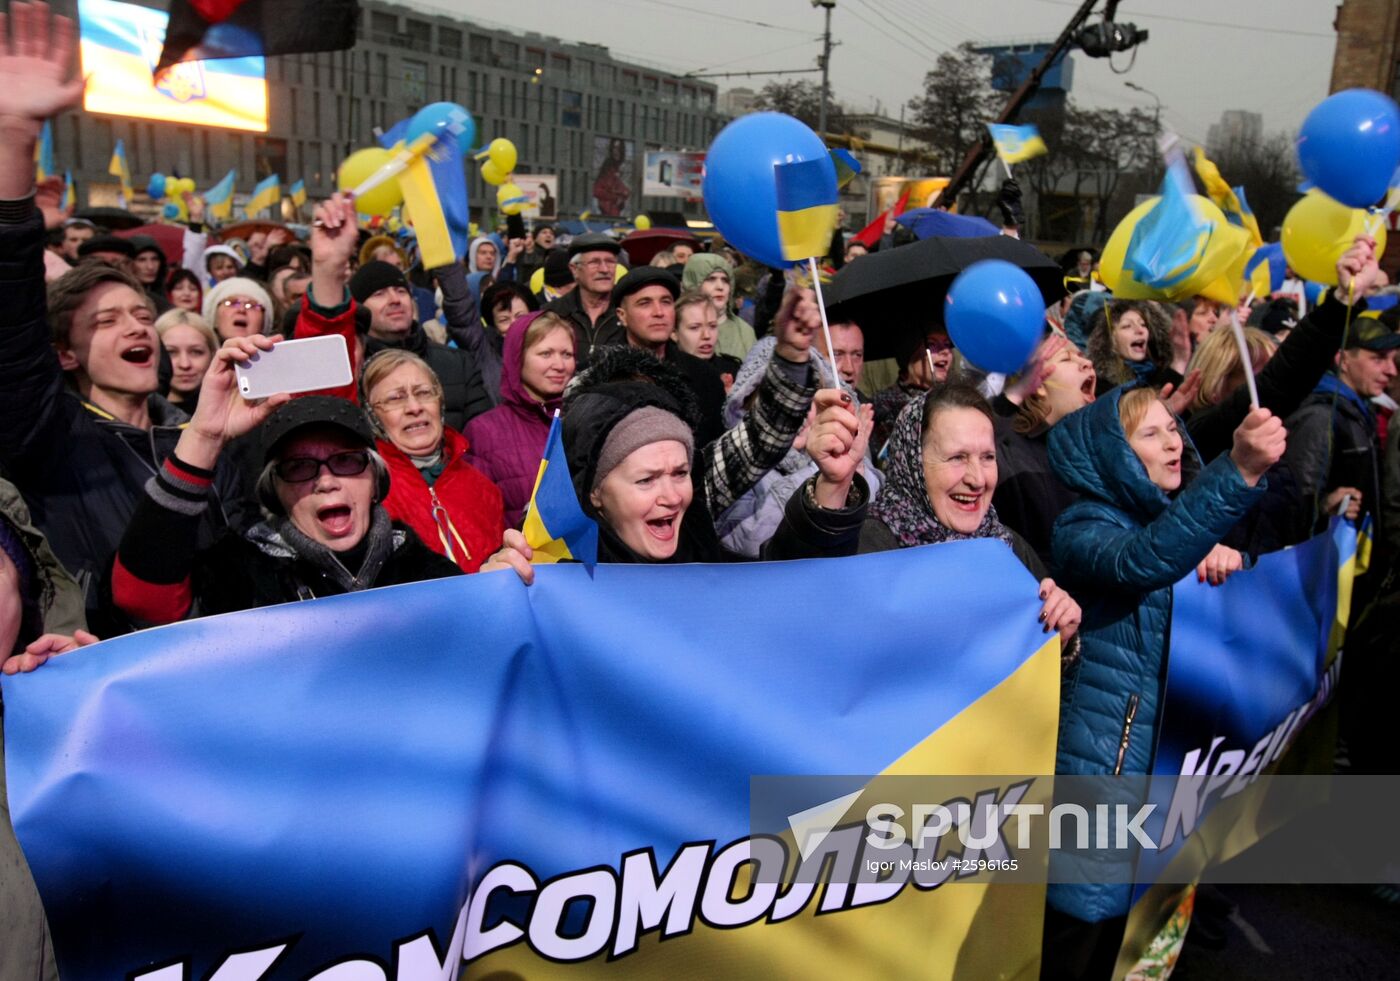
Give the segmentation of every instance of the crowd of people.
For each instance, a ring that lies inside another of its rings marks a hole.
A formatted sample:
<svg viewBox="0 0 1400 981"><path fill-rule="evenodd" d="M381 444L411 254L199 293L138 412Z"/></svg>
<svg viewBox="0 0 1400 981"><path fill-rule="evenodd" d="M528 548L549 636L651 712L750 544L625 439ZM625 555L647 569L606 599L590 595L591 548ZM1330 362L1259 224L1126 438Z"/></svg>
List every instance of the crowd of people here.
<svg viewBox="0 0 1400 981"><path fill-rule="evenodd" d="M1169 649L1171 586L1188 574L1217 586L1265 553L1306 541L1334 515L1374 519L1376 554L1353 607L1356 683L1344 707L1351 765L1368 773L1393 765L1374 700L1386 694L1390 638L1375 611L1398 602L1393 558L1400 543L1400 425L1386 426L1395 407L1397 317L1368 314L1368 298L1388 288L1373 239L1361 235L1337 264L1339 287L1303 316L1287 294L1226 311L1200 296L1178 303L1115 299L1093 281L1092 257L1073 252L1064 264L1072 292L1047 304L1044 338L1023 371L1002 381L970 366L938 326L887 365L864 365L864 332L895 325L832 323L828 350L814 290L795 273L765 269L720 242L683 241L636 265L615 236L593 232L568 239L544 223L520 237L481 234L459 263L423 270L404 240L362 232L352 201L341 193L319 204L305 242L282 227L223 242L195 202L174 254L153 239L115 235L64 212L54 183L34 184L33 148L43 121L78 98L65 28L15 16L0 54L0 616L0 660L11 675L102 638L189 618L463 574L535 575L522 526L553 417L561 413L565 454L580 507L600 525L600 563L711 562L846 555L982 538L1004 542L1038 583L1042 628L1063 640L1058 773L1144 773L1150 769ZM1053 887L1048 902L1046 976L1106 976L1127 909L1111 887ZM355 380L338 390L245 401L235 369L285 338L344 337ZM829 264L868 262L866 246L845 248L838 233ZM0 934L33 915L7 899L0 907ZM1248 320L1248 363L1235 345L1230 319ZM1252 370L1260 404L1253 408L1245 375Z"/></svg>

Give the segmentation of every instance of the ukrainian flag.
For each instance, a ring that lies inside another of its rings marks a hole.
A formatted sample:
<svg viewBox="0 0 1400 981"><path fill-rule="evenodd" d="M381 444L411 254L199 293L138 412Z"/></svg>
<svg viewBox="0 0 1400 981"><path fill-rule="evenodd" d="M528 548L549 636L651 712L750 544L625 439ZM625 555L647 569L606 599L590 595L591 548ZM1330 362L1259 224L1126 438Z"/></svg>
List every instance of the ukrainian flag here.
<svg viewBox="0 0 1400 981"><path fill-rule="evenodd" d="M1022 162L1047 153L1048 149L1040 135L1036 126L1032 124L1020 125L988 124L988 129L996 148L999 157L1008 165Z"/></svg>
<svg viewBox="0 0 1400 981"><path fill-rule="evenodd" d="M1220 208L1230 223L1244 228L1250 232L1255 247L1262 246L1264 242L1257 220L1246 201L1243 186L1231 188L1220 173L1218 166L1206 156L1204 149L1198 146L1194 152L1194 166L1205 187L1208 197Z"/></svg>
<svg viewBox="0 0 1400 981"><path fill-rule="evenodd" d="M856 158L847 150L838 148L830 151L833 162L836 169L838 189L844 189L854 178L862 172L863 168Z"/></svg>
<svg viewBox="0 0 1400 981"><path fill-rule="evenodd" d="M131 175L123 140L118 138L109 164L108 173L119 178L121 186L123 205L127 207L134 198Z"/></svg>
<svg viewBox="0 0 1400 981"><path fill-rule="evenodd" d="M836 168L830 155L816 159L775 165L778 232L784 258L792 262L825 255L838 222L839 216Z"/></svg>
<svg viewBox="0 0 1400 981"><path fill-rule="evenodd" d="M246 205L246 213L251 216L263 210L268 209L281 200L281 192L280 177L274 174L260 182L255 187L253 193Z"/></svg>
<svg viewBox="0 0 1400 981"><path fill-rule="evenodd" d="M237 170L230 170L225 177L207 192L204 197L207 216L227 222L232 216L233 196L237 175Z"/></svg>
<svg viewBox="0 0 1400 981"><path fill-rule="evenodd" d="M523 532L528 543L534 551L533 563L553 563L570 560L579 561L590 567L597 562L598 533L597 524L584 513L578 501L564 453L561 421L556 410L523 526Z"/></svg>
<svg viewBox="0 0 1400 981"><path fill-rule="evenodd" d="M305 188L304 179L301 179L292 184L289 189L289 197L293 204L300 209L307 201L307 196Z"/></svg>
<svg viewBox="0 0 1400 981"><path fill-rule="evenodd" d="M51 121L45 121L42 128L40 138L35 147L36 182L40 182L55 174L53 139Z"/></svg>
<svg viewBox="0 0 1400 981"><path fill-rule="evenodd" d="M413 157L399 179L408 211L411 212L424 268L429 269L452 264L465 255L469 239L468 232L470 221L465 173L456 136L470 119L462 113L462 119L451 122L445 129L441 138L428 142L426 137L421 137L405 150Z"/></svg>
<svg viewBox="0 0 1400 981"><path fill-rule="evenodd" d="M1213 230L1210 220L1200 213L1193 200L1193 186L1183 158L1177 156L1167 167L1160 200L1137 224L1128 245L1126 266L1130 267L1137 282L1165 292L1191 279L1199 270L1209 248Z"/></svg>
<svg viewBox="0 0 1400 981"><path fill-rule="evenodd" d="M76 191L72 176L70 171L65 171L65 178L62 202L62 207L66 210L72 210L76 205Z"/></svg>

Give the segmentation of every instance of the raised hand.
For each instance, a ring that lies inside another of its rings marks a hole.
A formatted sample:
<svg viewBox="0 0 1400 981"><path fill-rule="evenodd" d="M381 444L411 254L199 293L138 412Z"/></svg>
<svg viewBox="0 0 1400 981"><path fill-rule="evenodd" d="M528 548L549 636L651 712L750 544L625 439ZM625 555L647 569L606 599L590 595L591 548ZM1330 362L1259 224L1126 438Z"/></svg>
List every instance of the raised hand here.
<svg viewBox="0 0 1400 981"><path fill-rule="evenodd" d="M834 389L824 389L817 392L814 400L817 416L807 436L805 449L817 465L819 472L816 488L817 504L823 508L838 509L845 507L847 494L855 473L863 462L863 452L856 452L862 421L852 409L851 396L846 392Z"/></svg>
<svg viewBox="0 0 1400 981"><path fill-rule="evenodd" d="M234 365L247 362L260 351L270 351L282 335L250 335L230 339L217 351L201 384L200 401L190 422L181 435L176 451L178 458L195 466L212 470L223 447L227 442L256 428L277 408L290 400L291 396L284 393L262 400L248 401L238 392Z"/></svg>
<svg viewBox="0 0 1400 981"><path fill-rule="evenodd" d="M77 32L73 20L64 16L50 17L48 3L15 2L10 4L8 16L0 12L0 128L22 127L37 135L43 121L79 102L84 90L84 80L71 72Z"/></svg>
<svg viewBox="0 0 1400 981"><path fill-rule="evenodd" d="M1267 470L1280 460L1286 448L1287 433L1282 421L1266 408L1255 408L1249 413L1234 433L1233 447L1230 456L1247 484L1254 487Z"/></svg>
<svg viewBox="0 0 1400 981"><path fill-rule="evenodd" d="M1041 342L1030 360L1020 371L1017 382L1005 390L1004 395L1013 405L1021 405L1025 399L1036 393L1053 371L1051 363L1056 355L1070 343L1064 335L1052 333Z"/></svg>
<svg viewBox="0 0 1400 981"><path fill-rule="evenodd" d="M331 308L338 306L344 301L345 286L349 278L349 264L358 247L358 220L351 196L344 192L338 192L329 199L318 204L315 210L310 238L312 257L312 289L314 301L322 307Z"/></svg>
<svg viewBox="0 0 1400 981"><path fill-rule="evenodd" d="M1337 262L1338 282L1338 295L1345 302L1366 296L1372 289L1387 285L1387 278L1378 265L1375 239L1365 234L1356 237L1350 249Z"/></svg>
<svg viewBox="0 0 1400 981"><path fill-rule="evenodd" d="M815 292L809 288L790 287L785 293L774 321L774 333L776 338L775 353L786 360L796 363L806 363L810 357L810 347L815 333L821 329L821 315L816 302Z"/></svg>
<svg viewBox="0 0 1400 981"><path fill-rule="evenodd" d="M1187 374L1179 388L1171 383L1165 384L1159 392L1159 396L1176 416L1183 416L1190 408L1200 390L1202 382L1202 373L1200 369L1194 369Z"/></svg>
<svg viewBox="0 0 1400 981"><path fill-rule="evenodd" d="M1334 489L1328 493L1325 502L1325 509L1328 514L1341 513L1343 517L1354 521L1360 516L1362 501L1362 493L1354 487L1341 486ZM1344 513L1339 510L1344 501L1347 505Z"/></svg>

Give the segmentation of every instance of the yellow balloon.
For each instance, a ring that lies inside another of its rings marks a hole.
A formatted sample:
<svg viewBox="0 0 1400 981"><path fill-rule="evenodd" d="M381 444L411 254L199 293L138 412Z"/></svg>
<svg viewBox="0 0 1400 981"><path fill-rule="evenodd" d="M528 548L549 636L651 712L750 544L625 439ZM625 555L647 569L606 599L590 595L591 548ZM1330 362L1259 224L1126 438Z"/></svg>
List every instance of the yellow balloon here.
<svg viewBox="0 0 1400 981"><path fill-rule="evenodd" d="M1284 255L1289 267L1301 278L1330 285L1339 283L1335 264L1351 246L1357 236L1369 232L1377 241L1376 255L1383 254L1386 244L1385 222L1379 219L1369 222L1375 229L1368 227L1369 216L1365 210L1348 208L1317 189L1312 189L1291 208L1283 222L1281 238Z"/></svg>
<svg viewBox="0 0 1400 981"><path fill-rule="evenodd" d="M615 272L615 282L619 281L626 275L629 270L622 264L618 262Z"/></svg>
<svg viewBox="0 0 1400 981"><path fill-rule="evenodd" d="M529 200L521 188L511 182L500 186L497 190L497 204L500 211L506 215L518 215L528 206Z"/></svg>
<svg viewBox="0 0 1400 981"><path fill-rule="evenodd" d="M502 173L507 175L513 172L516 166L518 158L516 147L510 140L503 138L497 138L492 140L488 147L489 161Z"/></svg>
<svg viewBox="0 0 1400 981"><path fill-rule="evenodd" d="M533 273L529 282L529 287L532 293L539 294L544 287L544 269L542 266Z"/></svg>
<svg viewBox="0 0 1400 981"><path fill-rule="evenodd" d="M637 230L649 230L652 226L651 219L646 215L638 215L635 220L634 225Z"/></svg>
<svg viewBox="0 0 1400 981"><path fill-rule="evenodd" d="M1099 271L1103 281L1117 297L1127 299L1182 300L1204 292L1238 265L1242 268L1241 254L1247 252L1250 242L1248 234L1238 235L1215 204L1203 196L1193 195L1192 199L1198 209L1214 226L1210 241L1194 273L1187 279L1167 289L1155 288L1137 281L1130 270L1124 268L1127 250L1136 226L1156 205L1160 199L1154 197L1134 208L1115 228L1100 258Z"/></svg>
<svg viewBox="0 0 1400 981"><path fill-rule="evenodd" d="M371 147L356 151L343 162L337 174L337 186L344 191L352 190L391 160L393 156L390 151L377 147ZM360 214L374 216L386 215L396 207L403 203L403 194L397 179L390 179L355 199L355 208Z"/></svg>
<svg viewBox="0 0 1400 981"><path fill-rule="evenodd" d="M491 160L488 160L481 165L480 172L483 181L487 184L493 186L501 186L508 180L508 172L501 171Z"/></svg>

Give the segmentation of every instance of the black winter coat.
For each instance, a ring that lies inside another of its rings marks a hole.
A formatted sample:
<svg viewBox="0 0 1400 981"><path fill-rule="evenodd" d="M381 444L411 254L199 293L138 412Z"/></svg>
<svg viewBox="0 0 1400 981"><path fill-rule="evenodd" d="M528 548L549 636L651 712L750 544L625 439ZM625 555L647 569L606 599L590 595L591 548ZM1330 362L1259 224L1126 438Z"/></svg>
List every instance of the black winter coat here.
<svg viewBox="0 0 1400 981"><path fill-rule="evenodd" d="M26 218L13 224L0 219L0 334L0 470L19 488L56 555L83 587L90 627L102 637L115 629L101 617L99 584L107 573L129 520L144 495L144 485L175 446L186 416L157 395L149 397L153 426L148 432L112 419L67 389L47 321L42 218L33 207ZM210 544L230 521L239 522L238 503L244 498L236 468L220 465L199 534L201 544Z"/></svg>

